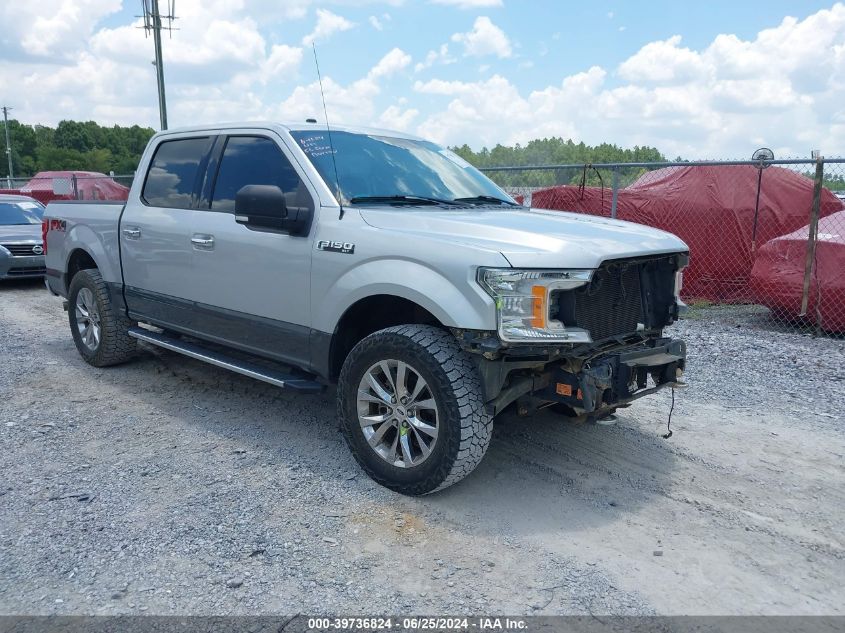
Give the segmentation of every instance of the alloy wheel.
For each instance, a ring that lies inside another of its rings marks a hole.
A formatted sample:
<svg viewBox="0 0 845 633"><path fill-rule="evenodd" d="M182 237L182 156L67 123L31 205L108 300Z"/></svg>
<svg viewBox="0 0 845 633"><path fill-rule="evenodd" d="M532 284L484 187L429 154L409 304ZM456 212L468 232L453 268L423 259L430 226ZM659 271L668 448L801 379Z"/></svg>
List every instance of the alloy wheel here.
<svg viewBox="0 0 845 633"><path fill-rule="evenodd" d="M101 337L101 321L98 307L93 292L88 288L84 287L78 292L75 303L75 310L76 324L82 341L86 348L94 352L99 345Z"/></svg>
<svg viewBox="0 0 845 633"><path fill-rule="evenodd" d="M365 372L358 387L357 398L358 419L364 435L370 447L383 459L396 467L407 468L418 466L430 456L436 444L438 435L438 408L431 388L417 370L404 361L389 359L374 364Z"/></svg>

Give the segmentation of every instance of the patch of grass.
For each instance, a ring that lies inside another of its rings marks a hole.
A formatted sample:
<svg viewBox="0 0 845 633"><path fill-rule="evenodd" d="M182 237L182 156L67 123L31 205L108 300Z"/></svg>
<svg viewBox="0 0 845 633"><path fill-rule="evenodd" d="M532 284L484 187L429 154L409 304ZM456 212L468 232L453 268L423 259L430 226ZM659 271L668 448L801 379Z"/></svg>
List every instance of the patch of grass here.
<svg viewBox="0 0 845 633"><path fill-rule="evenodd" d="M687 305L692 309L706 308L711 306L716 305L713 301L706 299L695 299L690 301Z"/></svg>
<svg viewBox="0 0 845 633"><path fill-rule="evenodd" d="M719 305L712 301L705 299L692 299L687 302L688 311L681 317L686 320L699 320L706 317L705 310L714 306Z"/></svg>

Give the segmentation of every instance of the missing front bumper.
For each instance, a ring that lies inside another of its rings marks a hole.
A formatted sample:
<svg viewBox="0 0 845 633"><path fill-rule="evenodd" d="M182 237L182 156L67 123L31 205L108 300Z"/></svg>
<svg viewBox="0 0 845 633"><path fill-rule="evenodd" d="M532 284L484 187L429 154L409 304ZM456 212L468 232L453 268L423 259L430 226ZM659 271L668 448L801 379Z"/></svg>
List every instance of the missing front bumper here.
<svg viewBox="0 0 845 633"><path fill-rule="evenodd" d="M684 341L665 338L653 341L653 345L643 348L604 355L591 361L578 373L572 373L559 366L550 367L548 373L548 383L541 389L531 392L530 396L538 400L566 405L577 415L588 414L624 405L665 387L677 385L685 366L686 348Z"/></svg>

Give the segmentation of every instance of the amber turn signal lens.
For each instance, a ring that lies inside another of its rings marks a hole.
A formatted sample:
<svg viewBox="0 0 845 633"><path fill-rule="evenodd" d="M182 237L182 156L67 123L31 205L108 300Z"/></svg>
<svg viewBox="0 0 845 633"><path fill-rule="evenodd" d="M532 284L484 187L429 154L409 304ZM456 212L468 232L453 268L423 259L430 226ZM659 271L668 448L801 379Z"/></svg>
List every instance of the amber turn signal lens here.
<svg viewBox="0 0 845 633"><path fill-rule="evenodd" d="M531 326L535 328L546 328L546 287L539 285L532 286L532 294L533 300Z"/></svg>

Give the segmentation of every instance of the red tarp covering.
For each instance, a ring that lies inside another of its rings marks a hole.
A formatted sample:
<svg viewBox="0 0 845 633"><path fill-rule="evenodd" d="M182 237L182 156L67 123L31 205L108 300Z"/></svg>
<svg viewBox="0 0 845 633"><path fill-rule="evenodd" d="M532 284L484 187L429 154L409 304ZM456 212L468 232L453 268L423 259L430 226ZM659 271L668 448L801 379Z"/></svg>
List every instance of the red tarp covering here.
<svg viewBox="0 0 845 633"><path fill-rule="evenodd" d="M49 196L49 200L64 199L97 200L112 200L125 201L128 196L129 188L118 183L108 176L98 172L76 171L44 171L37 174L19 190L25 195L29 195L43 201L42 196ZM74 193L73 182L75 178L76 188Z"/></svg>
<svg viewBox="0 0 845 633"><path fill-rule="evenodd" d="M44 191L36 191L24 193L19 189L0 189L0 194L26 195L46 205L50 201L58 198L52 192Z"/></svg>
<svg viewBox="0 0 845 633"><path fill-rule="evenodd" d="M770 308L775 314L787 318L796 318L801 309L809 229L808 225L791 233L771 240L758 251L751 275L751 288L756 301ZM835 332L845 332L845 210L819 220L815 262L816 269L811 276L808 298L807 321L813 323L817 320L816 305L819 309L820 325L824 330Z"/></svg>
<svg viewBox="0 0 845 633"><path fill-rule="evenodd" d="M631 185L618 193L617 218L673 232L690 246L691 262L684 275L684 298L726 302L751 300L748 284L753 263L752 238L758 169L750 165L671 167L646 173ZM793 231L808 223L813 196L813 180L791 170L773 166L763 170L757 231L757 248L773 238ZM532 207L565 210L610 217L612 191L588 186L581 192L577 186L561 186L533 192ZM826 216L843 209L843 203L827 190L823 190L821 215Z"/></svg>

